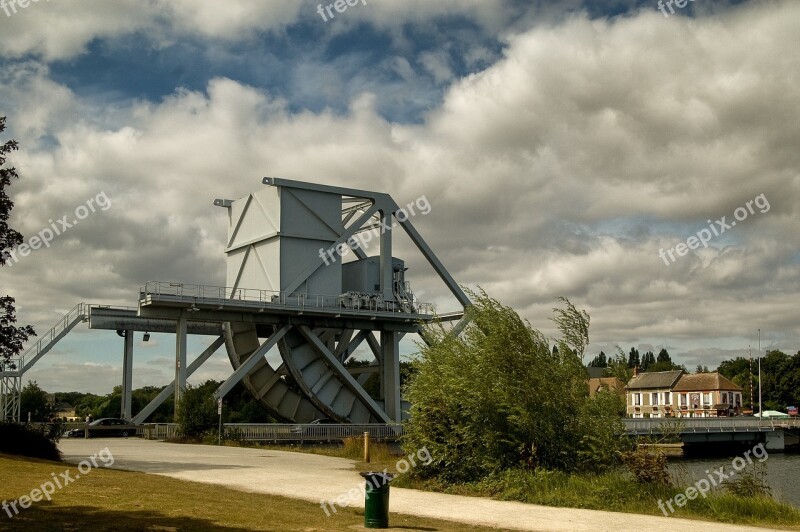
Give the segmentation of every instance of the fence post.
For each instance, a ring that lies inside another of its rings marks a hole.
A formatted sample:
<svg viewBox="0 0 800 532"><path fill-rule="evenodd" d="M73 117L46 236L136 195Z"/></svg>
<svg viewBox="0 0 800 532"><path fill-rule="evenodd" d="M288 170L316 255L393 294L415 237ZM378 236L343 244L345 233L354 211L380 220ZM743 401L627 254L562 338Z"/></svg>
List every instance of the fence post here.
<svg viewBox="0 0 800 532"><path fill-rule="evenodd" d="M364 462L369 463L370 461L370 437L369 432L364 432L364 445L363 454Z"/></svg>

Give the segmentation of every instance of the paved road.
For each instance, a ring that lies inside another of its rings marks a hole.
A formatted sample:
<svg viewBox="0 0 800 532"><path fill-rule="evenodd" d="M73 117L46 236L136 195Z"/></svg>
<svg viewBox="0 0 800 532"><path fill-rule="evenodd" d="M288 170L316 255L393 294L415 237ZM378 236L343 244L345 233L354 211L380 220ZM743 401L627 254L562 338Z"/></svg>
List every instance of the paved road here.
<svg viewBox="0 0 800 532"><path fill-rule="evenodd" d="M300 453L254 449L197 445L183 445L137 439L108 439L63 439L59 445L67 462L76 463L108 447L114 458L113 468L157 474L185 480L221 485L245 491L285 496L317 502L335 500L340 497L349 498L348 491L352 494L352 506L363 507L363 496L358 488L364 484L362 478L354 471L350 460ZM626 531L657 530L661 532L680 532L701 528L703 532L768 530L671 518L575 509L556 508L470 497L425 492L394 487L391 492L391 512L483 525L512 530L553 531Z"/></svg>

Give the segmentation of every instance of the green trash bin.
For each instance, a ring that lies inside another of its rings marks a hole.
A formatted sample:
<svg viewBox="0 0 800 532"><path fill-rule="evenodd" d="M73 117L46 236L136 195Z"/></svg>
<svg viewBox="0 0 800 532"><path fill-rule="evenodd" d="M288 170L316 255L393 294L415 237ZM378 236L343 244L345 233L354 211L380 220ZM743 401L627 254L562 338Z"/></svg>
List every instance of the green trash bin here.
<svg viewBox="0 0 800 532"><path fill-rule="evenodd" d="M389 483L395 475L381 472L364 472L360 475L365 478L366 482L365 499L365 528L374 528L385 529L389 527Z"/></svg>

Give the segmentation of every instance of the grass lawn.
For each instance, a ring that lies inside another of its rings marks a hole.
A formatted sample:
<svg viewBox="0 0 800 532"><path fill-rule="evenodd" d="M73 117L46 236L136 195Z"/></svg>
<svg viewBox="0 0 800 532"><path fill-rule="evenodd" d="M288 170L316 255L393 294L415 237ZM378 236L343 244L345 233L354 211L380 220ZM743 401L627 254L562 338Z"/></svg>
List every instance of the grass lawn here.
<svg viewBox="0 0 800 532"><path fill-rule="evenodd" d="M363 526L363 510L343 508L328 518L318 504L275 496L242 492L213 485L183 481L162 476L98 468L55 491L51 501L44 500L35 503L12 518L0 509L0 530L62 530L66 531L123 530L224 530L228 531L277 530L354 530ZM79 474L76 467L61 463L0 454L0 501L14 501L68 470L72 479ZM392 529L433 531L494 530L488 528L395 514L390 515Z"/></svg>

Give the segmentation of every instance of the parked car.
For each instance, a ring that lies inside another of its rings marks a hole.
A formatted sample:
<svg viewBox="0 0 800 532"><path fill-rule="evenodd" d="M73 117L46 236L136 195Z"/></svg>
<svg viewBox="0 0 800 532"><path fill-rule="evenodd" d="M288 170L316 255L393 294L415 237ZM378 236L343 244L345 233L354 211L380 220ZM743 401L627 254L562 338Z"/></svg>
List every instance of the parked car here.
<svg viewBox="0 0 800 532"><path fill-rule="evenodd" d="M92 422L88 425L89 431L89 437L126 437L136 434L136 426L129 422L123 419L113 418L102 418ZM85 433L85 427L71 429L67 434L70 437L84 437Z"/></svg>
<svg viewBox="0 0 800 532"><path fill-rule="evenodd" d="M309 423L313 425L333 424L337 424L340 423L336 421L329 418L321 418L313 420Z"/></svg>

